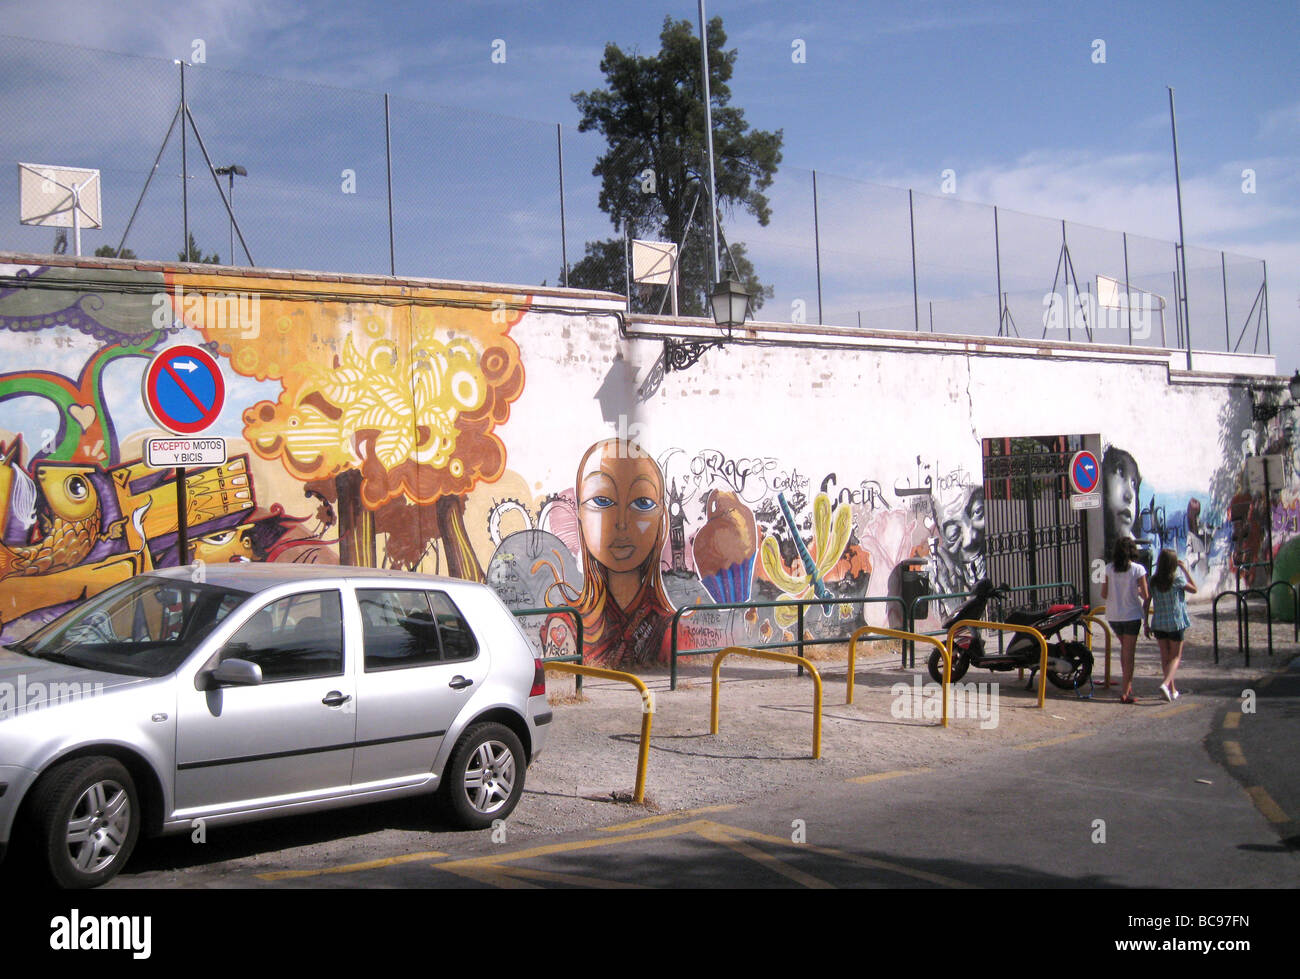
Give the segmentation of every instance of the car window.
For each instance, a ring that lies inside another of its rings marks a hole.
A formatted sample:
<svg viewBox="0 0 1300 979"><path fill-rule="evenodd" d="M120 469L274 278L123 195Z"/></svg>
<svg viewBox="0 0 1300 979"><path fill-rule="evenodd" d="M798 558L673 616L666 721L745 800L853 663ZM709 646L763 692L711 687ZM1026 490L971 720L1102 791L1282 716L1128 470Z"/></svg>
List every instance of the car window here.
<svg viewBox="0 0 1300 979"><path fill-rule="evenodd" d="M439 662L469 659L477 655L477 643L460 613L443 593L418 590L359 589L357 593L363 625L365 669L371 671L420 666Z"/></svg>
<svg viewBox="0 0 1300 979"><path fill-rule="evenodd" d="M446 594L432 591L429 595L438 624L445 660L454 660L469 659L475 657L478 651L477 641L467 622Z"/></svg>
<svg viewBox="0 0 1300 979"><path fill-rule="evenodd" d="M340 592L322 591L289 596L272 602L260 610L238 630L221 652L221 659L241 658L261 666L264 681L269 682L341 675L343 671L343 642Z"/></svg>
<svg viewBox="0 0 1300 979"><path fill-rule="evenodd" d="M365 669L369 671L424 665L437 662L442 658L437 626L426 592L419 590L390 590L364 589L357 592L363 625L363 638Z"/></svg>

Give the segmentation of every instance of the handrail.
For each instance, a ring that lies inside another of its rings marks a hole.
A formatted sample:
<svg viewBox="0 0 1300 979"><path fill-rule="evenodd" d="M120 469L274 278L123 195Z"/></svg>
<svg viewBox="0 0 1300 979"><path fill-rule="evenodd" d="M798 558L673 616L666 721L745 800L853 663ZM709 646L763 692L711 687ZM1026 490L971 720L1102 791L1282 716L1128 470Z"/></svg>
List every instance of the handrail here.
<svg viewBox="0 0 1300 979"><path fill-rule="evenodd" d="M797 608L796 639L791 641L758 644L743 648L760 649L796 647L802 652L805 646L844 643L848 637L839 636L816 639L804 638L804 607L815 605L854 604L864 606L870 604L897 603L905 621L908 609L900 596L869 596L847 597L835 596L829 601L819 598L761 602L744 602L683 605L675 610L670 625L671 648L670 689L677 690L679 656L705 655L716 653L728 647L708 647L699 649L679 650L679 628L681 617L692 612L789 607Z"/></svg>
<svg viewBox="0 0 1300 979"><path fill-rule="evenodd" d="M947 643L950 650L952 648L953 638L957 630L965 627L1024 633L1036 638L1040 646L1041 654L1039 673L1038 706L1041 710L1045 705L1046 681L1046 668L1048 656L1047 644L1042 634L1035 628L1015 624L963 619L950 626L947 633Z"/></svg>
<svg viewBox="0 0 1300 979"><path fill-rule="evenodd" d="M856 644L859 638L873 633L883 637L917 640L930 643L937 647L943 656L944 664L944 673L942 685L942 727L948 727L948 709L952 659L950 648L931 636L881 627L865 626L856 631L851 638L849 652L846 704L853 704Z"/></svg>
<svg viewBox="0 0 1300 979"><path fill-rule="evenodd" d="M649 743L654 709L654 698L642 680L633 674L619 671L554 660L543 661L543 669L547 671L569 673L580 677L584 675L630 683L638 689L642 698L642 716L641 735L633 802L639 804L644 802Z"/></svg>
<svg viewBox="0 0 1300 979"><path fill-rule="evenodd" d="M807 667L814 681L815 691L813 726L813 759L820 758L821 748L822 681L819 673L811 661L793 654L780 653L737 646L732 646L722 650L715 655L712 671L712 690L710 728L710 734L717 734L719 729L719 675L722 662L728 655L744 655L765 659L796 663Z"/></svg>
<svg viewBox="0 0 1300 979"><path fill-rule="evenodd" d="M1216 595L1212 601L1213 654L1215 664L1219 664L1219 650L1218 605L1223 598L1230 596L1234 599L1238 633L1238 645L1245 655L1245 663L1249 667L1249 609L1246 605L1246 627L1243 634L1241 611L1246 601L1238 590L1225 590Z"/></svg>
<svg viewBox="0 0 1300 979"><path fill-rule="evenodd" d="M541 657L543 662L575 662L582 665L584 658L584 629L582 613L576 607L565 605L560 606L511 610L512 614L517 618L558 613L568 614L573 620L577 653L571 656ZM575 677L575 690L580 694L582 689L582 674Z"/></svg>
<svg viewBox="0 0 1300 979"><path fill-rule="evenodd" d="M1102 617L1106 611L1105 604L1092 608L1090 612L1081 619L1089 625L1086 632L1087 647L1090 653L1092 652L1092 626L1097 625L1102 626L1105 639L1105 676L1104 687L1109 688L1111 684L1112 645L1113 633L1107 621Z"/></svg>

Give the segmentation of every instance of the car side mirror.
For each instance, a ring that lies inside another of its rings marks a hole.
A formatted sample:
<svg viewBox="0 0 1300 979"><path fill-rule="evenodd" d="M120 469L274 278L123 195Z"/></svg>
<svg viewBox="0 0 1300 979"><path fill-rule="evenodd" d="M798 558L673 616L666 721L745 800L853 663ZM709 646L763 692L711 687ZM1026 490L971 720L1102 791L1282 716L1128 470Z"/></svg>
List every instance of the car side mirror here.
<svg viewBox="0 0 1300 979"><path fill-rule="evenodd" d="M235 686L260 685L263 681L262 671L259 665L243 659L233 658L222 661L210 675L212 683L219 686Z"/></svg>

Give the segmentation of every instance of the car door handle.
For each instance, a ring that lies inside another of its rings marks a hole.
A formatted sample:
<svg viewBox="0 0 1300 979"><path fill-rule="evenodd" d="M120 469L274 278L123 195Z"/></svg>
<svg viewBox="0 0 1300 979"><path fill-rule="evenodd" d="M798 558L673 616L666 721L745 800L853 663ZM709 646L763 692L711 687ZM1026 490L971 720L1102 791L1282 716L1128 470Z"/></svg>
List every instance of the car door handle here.
<svg viewBox="0 0 1300 979"><path fill-rule="evenodd" d="M449 683L449 687L453 689L462 689L471 686L475 682L471 679L468 679L461 675L456 675Z"/></svg>
<svg viewBox="0 0 1300 979"><path fill-rule="evenodd" d="M322 704L332 707L337 707L347 703L352 699L351 695L346 695L339 691L332 691L322 699Z"/></svg>

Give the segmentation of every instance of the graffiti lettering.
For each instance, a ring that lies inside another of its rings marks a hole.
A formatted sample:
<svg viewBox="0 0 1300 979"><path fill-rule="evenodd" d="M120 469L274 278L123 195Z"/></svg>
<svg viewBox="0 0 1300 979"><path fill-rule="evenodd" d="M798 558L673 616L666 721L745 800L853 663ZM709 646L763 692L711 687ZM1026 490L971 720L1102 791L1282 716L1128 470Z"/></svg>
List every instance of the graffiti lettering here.
<svg viewBox="0 0 1300 979"><path fill-rule="evenodd" d="M839 489L835 499L836 503L846 503L868 507L872 511L879 509L888 509L888 504L883 493L883 488L879 481L864 479L859 483L857 488L844 487ZM837 475L831 472L821 482L821 492L830 494L837 485Z"/></svg>

